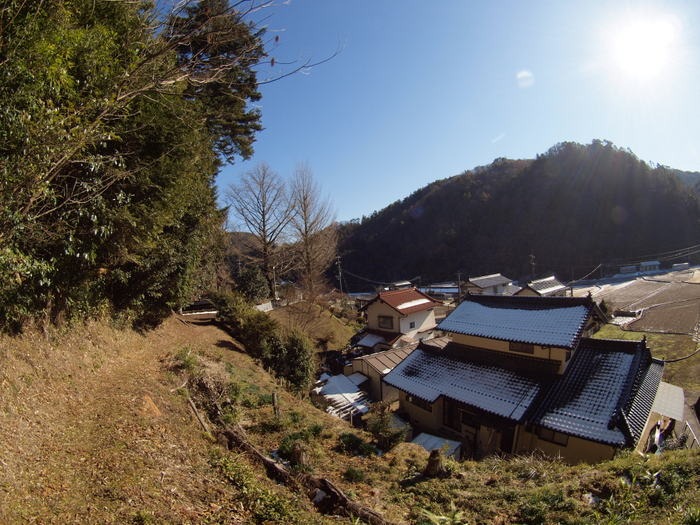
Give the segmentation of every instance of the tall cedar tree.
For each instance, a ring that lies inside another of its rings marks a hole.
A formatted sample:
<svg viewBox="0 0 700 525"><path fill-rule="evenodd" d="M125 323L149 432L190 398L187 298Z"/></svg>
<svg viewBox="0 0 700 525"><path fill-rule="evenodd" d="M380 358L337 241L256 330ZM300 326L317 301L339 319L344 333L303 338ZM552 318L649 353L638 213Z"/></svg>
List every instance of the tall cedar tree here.
<svg viewBox="0 0 700 525"><path fill-rule="evenodd" d="M255 132L260 129L259 114L248 109L248 102L259 99L253 66L264 56L258 33L223 2L187 2L178 14L167 21L159 20L143 4L102 0L51 0L39 3L9 0L0 10L0 171L4 183L0 187L0 328L17 331L29 319L49 312L56 320L64 315L90 315L105 309L132 316L137 322L156 322L167 310L212 285L213 266L220 247L223 216L216 204L214 182L222 154L227 160L250 155Z"/></svg>

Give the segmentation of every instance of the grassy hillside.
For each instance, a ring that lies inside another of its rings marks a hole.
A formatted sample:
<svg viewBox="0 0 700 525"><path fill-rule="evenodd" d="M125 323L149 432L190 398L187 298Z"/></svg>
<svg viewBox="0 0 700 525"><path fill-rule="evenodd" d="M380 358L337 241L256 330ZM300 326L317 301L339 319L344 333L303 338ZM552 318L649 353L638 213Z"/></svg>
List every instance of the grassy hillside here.
<svg viewBox="0 0 700 525"><path fill-rule="evenodd" d="M159 329L145 335L117 330L97 323L46 336L37 333L0 340L0 398L4 407L0 414L0 522L87 523L351 523L351 519L318 514L300 487L290 489L268 480L263 469L238 450L228 451L215 441L216 425L206 419L208 399L203 398L198 384L218 393L216 401L227 424L242 426L250 442L266 454L278 449L283 456L300 441L309 461L302 471L332 480L348 495L396 523L428 523L424 509L437 515L456 514L469 523L697 523L700 518L700 451L671 453L645 458L630 453L598 466L572 466L533 456L448 464L450 472L446 478L426 479L419 476L427 461L426 451L406 443L381 456L371 453L372 436L331 417L304 400L287 394L244 353L237 343L216 327L189 325L172 319ZM193 399L211 432L204 432L189 406L188 395ZM271 402L273 391L279 394L280 417L275 417Z"/></svg>
<svg viewBox="0 0 700 525"><path fill-rule="evenodd" d="M316 305L304 302L300 302L273 310L270 314L285 329L299 328L315 343L319 350L334 349L342 349L348 344L350 339L357 331L357 327L350 326L346 321L334 316L331 312Z"/></svg>

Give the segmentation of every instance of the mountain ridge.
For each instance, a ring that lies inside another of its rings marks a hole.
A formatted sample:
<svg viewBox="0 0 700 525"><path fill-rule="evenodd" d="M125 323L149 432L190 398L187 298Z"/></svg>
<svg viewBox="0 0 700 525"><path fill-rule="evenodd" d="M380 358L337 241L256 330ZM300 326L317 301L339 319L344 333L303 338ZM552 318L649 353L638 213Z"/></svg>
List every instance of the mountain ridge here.
<svg viewBox="0 0 700 525"><path fill-rule="evenodd" d="M367 285L351 275L365 276L367 280L392 281L420 275L423 282L456 278L458 272L465 276L500 272L517 279L554 272L566 280L584 276L599 264L627 260L643 254L664 252L700 243L700 173L679 171L663 166L650 166L628 150L616 147L610 142L597 140L587 145L570 142L557 144L536 158L515 160L500 158L491 163L429 184L368 217L341 225L340 251L351 289ZM535 267L533 272L530 255L534 255Z"/></svg>

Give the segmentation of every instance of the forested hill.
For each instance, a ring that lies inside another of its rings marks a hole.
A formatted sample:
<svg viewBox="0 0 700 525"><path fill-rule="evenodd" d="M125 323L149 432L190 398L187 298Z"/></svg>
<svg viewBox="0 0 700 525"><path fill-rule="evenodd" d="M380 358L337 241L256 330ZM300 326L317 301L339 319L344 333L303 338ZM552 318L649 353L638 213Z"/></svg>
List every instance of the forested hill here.
<svg viewBox="0 0 700 525"><path fill-rule="evenodd" d="M685 172L685 180L679 179L679 171L664 167L652 168L634 155L607 142L595 141L589 145L562 142L534 160L497 159L492 164L432 183L369 217L343 225L340 249L351 290L367 288L368 284L350 274L380 281L390 281L421 276L422 282L456 278L457 271L472 276L500 272L515 279L531 275L530 254L535 255L536 273L555 272L564 280L582 276L601 263L631 260L700 243L700 206L696 184L699 174Z"/></svg>

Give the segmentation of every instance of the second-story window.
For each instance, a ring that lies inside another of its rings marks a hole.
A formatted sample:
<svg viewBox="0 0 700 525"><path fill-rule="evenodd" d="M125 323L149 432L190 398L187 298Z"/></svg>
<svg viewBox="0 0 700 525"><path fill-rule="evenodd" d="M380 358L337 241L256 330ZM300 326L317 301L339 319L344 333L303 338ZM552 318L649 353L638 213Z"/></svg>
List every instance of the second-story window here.
<svg viewBox="0 0 700 525"><path fill-rule="evenodd" d="M415 321L411 321L409 324L409 328L412 329L416 328L415 327L415 323L416 325Z"/></svg>
<svg viewBox="0 0 700 525"><path fill-rule="evenodd" d="M386 329L393 329L393 317L389 316L378 316L378 324L379 328Z"/></svg>

